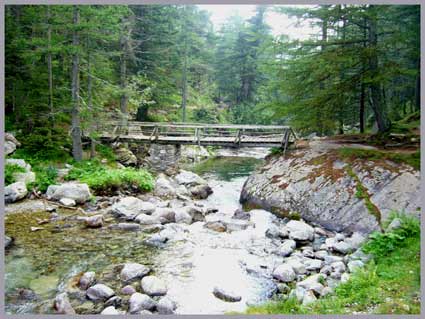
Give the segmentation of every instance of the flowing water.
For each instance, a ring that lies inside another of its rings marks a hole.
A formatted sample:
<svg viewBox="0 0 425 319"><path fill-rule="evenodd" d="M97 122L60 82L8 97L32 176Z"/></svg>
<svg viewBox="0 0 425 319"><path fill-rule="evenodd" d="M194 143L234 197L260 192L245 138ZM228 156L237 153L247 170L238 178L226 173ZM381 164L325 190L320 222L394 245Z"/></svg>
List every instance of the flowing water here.
<svg viewBox="0 0 425 319"><path fill-rule="evenodd" d="M36 222L49 217L50 213L44 212L33 214L12 214L5 217L6 234L15 238L15 245L6 253L6 311L10 313L28 313L48 311L49 307L41 307L59 292L65 289L70 278L83 271L93 270L100 274L113 265L124 262L136 262L149 265L157 276L165 280L168 287L168 296L177 302L178 306L177 312L183 314L216 314L234 311L243 311L249 305L267 300L276 288L271 278L271 269L282 260L271 253L275 246L272 240L265 236L265 230L278 221L272 214L262 210L252 210L250 224L247 229L220 233L203 227L204 223L199 222L174 228L179 234L162 248L153 248L144 244L145 234L138 232L113 231L105 227L101 229L86 229L73 219L72 212L61 212L60 216L69 215L64 220L39 226ZM214 158L190 168L207 179L214 192L208 199L198 201L206 206L218 208L218 212L206 216L208 221L222 220L231 223L236 221L232 217L235 210L240 208L239 197L244 181L256 166L262 162L261 158L264 153L255 153L257 158L247 157L226 156ZM229 303L216 298L212 293L215 286L234 292L242 297L241 302ZM28 301L28 298L21 299L20 288L29 288L36 293L35 299ZM32 232L29 227L43 227L44 229ZM114 289L118 292L120 283L116 281ZM253 156L251 150L248 156Z"/></svg>

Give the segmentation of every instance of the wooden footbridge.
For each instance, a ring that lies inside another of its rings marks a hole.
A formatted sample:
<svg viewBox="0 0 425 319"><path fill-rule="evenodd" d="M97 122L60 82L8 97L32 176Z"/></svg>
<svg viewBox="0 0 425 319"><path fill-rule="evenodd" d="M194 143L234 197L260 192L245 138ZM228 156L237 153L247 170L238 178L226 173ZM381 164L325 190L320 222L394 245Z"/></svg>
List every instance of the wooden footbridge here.
<svg viewBox="0 0 425 319"><path fill-rule="evenodd" d="M188 123L172 123L142 122L130 121L125 125L119 122L110 122L101 130L100 139L106 142L119 140L123 142L169 144L179 145L182 144L187 144L207 146L211 145L227 147L282 147L285 151L291 141L292 143L297 137L290 126L270 125L238 125L216 124Z"/></svg>

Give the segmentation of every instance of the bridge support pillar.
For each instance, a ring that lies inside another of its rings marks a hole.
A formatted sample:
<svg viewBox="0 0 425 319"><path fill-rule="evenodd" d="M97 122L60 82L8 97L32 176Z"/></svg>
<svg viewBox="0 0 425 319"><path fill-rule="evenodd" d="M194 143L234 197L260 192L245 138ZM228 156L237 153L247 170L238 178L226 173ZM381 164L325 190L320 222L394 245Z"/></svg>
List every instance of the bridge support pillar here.
<svg viewBox="0 0 425 319"><path fill-rule="evenodd" d="M146 159L149 167L153 170L157 172L173 173L177 171L180 160L181 152L181 145L171 145L151 144L149 148L149 155Z"/></svg>

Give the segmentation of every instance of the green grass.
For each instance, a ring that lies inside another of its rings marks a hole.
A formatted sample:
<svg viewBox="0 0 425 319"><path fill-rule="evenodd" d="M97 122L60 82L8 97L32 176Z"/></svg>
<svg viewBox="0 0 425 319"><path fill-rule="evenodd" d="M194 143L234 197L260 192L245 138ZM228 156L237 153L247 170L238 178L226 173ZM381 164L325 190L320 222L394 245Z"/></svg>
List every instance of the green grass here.
<svg viewBox="0 0 425 319"><path fill-rule="evenodd" d="M361 182L357 175L354 172L351 166L347 164L346 170L349 176L350 176L355 180L356 184L356 191L355 196L360 199L364 200L365 205L368 210L369 213L375 216L380 226L381 224L381 213L377 207L377 206L373 204L370 198L370 196L366 188Z"/></svg>
<svg viewBox="0 0 425 319"><path fill-rule="evenodd" d="M87 183L90 188L96 192L105 192L122 188L132 188L141 191L152 191L154 183L154 178L148 171L141 169L126 168L120 169L108 167L103 165L97 160L91 160L89 161L84 161L77 163L75 163L73 167L65 178L67 180L79 180L80 182Z"/></svg>
<svg viewBox="0 0 425 319"><path fill-rule="evenodd" d="M283 148L279 147L273 147L270 149L269 156L279 155L282 155L283 153Z"/></svg>
<svg viewBox="0 0 425 319"><path fill-rule="evenodd" d="M14 174L17 173L24 173L25 171L26 170L22 167L16 164L6 164L5 167L5 186L9 185L15 182Z"/></svg>
<svg viewBox="0 0 425 319"><path fill-rule="evenodd" d="M420 170L420 149L413 153L400 153L388 152L376 150L371 150L359 149L343 147L338 150L339 156L345 159L349 159L353 160L358 159L363 159L372 161L383 160L388 160L392 161L396 163L402 163L407 164L413 167L418 170Z"/></svg>
<svg viewBox="0 0 425 319"><path fill-rule="evenodd" d="M395 231L379 235L374 235L364 246L366 251L375 257L362 269L357 270L346 283L340 284L335 290L333 294L320 299L316 302L307 306L303 306L295 299L280 300L269 302L263 305L248 307L247 314L351 314L355 312L362 313L387 314L420 314L420 227L419 220L412 217L402 217L402 227ZM398 234L394 236L389 234Z"/></svg>

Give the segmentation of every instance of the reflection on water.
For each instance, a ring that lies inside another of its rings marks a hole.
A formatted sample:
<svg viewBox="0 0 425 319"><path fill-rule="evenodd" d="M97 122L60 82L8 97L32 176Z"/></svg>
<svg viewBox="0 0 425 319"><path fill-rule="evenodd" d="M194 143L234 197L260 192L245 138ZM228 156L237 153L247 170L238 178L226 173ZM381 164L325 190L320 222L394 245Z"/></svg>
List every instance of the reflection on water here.
<svg viewBox="0 0 425 319"><path fill-rule="evenodd" d="M245 157L247 158L227 156L225 157L216 157L208 159L192 167L191 170L198 174L203 176L208 179L215 179L223 181L230 181L236 178L241 177L247 177L262 161L261 159Z"/></svg>

